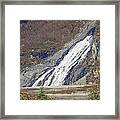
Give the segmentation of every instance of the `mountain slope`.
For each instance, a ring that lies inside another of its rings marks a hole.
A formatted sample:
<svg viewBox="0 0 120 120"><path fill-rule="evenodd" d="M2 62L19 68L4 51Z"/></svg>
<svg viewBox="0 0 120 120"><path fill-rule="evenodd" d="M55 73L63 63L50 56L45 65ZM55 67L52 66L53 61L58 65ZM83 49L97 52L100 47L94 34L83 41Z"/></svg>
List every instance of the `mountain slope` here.
<svg viewBox="0 0 120 120"><path fill-rule="evenodd" d="M39 64L37 65L24 68L21 72L20 78L21 84L21 86L45 86L57 86L74 84L81 84L80 79L85 78L90 75L93 68L92 68L88 66L92 66L92 64L94 64L95 60L99 61L99 49L97 49L97 42L95 41L96 37L95 29L96 31L95 21L88 26L88 24L86 28L82 33L77 34L75 38L70 42L66 44L65 45L62 49L57 52L52 56L48 57L49 58L45 60L43 64ZM84 83L86 83L86 79L84 79ZM95 45L95 47L91 47L94 45ZM90 62L92 60L93 63Z"/></svg>

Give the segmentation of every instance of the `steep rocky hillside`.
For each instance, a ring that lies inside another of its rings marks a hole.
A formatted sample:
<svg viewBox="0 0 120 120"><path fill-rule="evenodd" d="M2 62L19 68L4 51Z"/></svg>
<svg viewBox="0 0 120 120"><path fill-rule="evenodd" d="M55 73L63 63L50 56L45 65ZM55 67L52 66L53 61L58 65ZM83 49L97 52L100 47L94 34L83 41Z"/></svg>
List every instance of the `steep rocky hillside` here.
<svg viewBox="0 0 120 120"><path fill-rule="evenodd" d="M94 21L90 20L61 20L63 21L56 20L58 21L50 20L31 20L33 21L27 20L21 20L20 23L20 60L21 68L30 66L31 65L36 65L39 63L43 63L46 58L53 55L56 51L57 52L63 48L64 44L69 42L74 38L76 34L80 33L92 22ZM100 34L100 25L99 21L97 21L95 22L96 30L96 39L99 40ZM33 53L35 57L34 58L30 55Z"/></svg>
<svg viewBox="0 0 120 120"><path fill-rule="evenodd" d="M67 85L90 84L95 83L99 84L100 78L100 21L96 20L96 21L85 20L81 21L75 20L77 21L51 21L33 21L21 20L20 23L21 44L20 47L21 52L20 53L21 71L21 75L20 77L21 81L21 86L25 87L30 86L28 87L35 86L39 86L43 85L48 86L53 85L51 86Z"/></svg>

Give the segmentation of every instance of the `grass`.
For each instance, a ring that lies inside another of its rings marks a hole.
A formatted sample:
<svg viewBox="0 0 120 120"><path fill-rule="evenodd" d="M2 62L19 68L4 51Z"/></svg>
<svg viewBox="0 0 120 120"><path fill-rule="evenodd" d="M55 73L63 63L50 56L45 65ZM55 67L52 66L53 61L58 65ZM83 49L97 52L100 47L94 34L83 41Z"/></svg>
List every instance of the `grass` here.
<svg viewBox="0 0 120 120"><path fill-rule="evenodd" d="M27 90L23 91L20 92L20 100L49 100L53 99L53 98L46 95L45 94L45 93L42 89L36 93L35 92L31 92Z"/></svg>
<svg viewBox="0 0 120 120"><path fill-rule="evenodd" d="M65 86L65 89L59 90L54 89L46 90L45 91L44 87L40 87L40 89L38 90L33 90L28 88L26 89L21 89L20 95L20 99L23 100L54 100L56 99L54 95L55 94L64 94L62 95L67 94L75 94L77 93L78 95L79 91L87 92L88 94L88 99L91 100L99 100L100 98L100 94L99 85L92 85L90 86L85 86L79 87L81 86L77 87L79 86L75 87L71 87L67 88ZM53 94L53 96L50 96L46 94Z"/></svg>

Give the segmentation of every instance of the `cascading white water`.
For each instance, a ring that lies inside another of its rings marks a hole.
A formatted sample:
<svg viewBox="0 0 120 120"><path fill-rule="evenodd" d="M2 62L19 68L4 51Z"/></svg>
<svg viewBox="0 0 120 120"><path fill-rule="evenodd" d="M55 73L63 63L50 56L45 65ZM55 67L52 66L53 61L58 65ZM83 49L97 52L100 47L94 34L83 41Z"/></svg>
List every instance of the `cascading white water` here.
<svg viewBox="0 0 120 120"><path fill-rule="evenodd" d="M43 80L47 74L51 72L53 69L50 69L50 70L43 74L32 86L33 87L37 86L39 82Z"/></svg>
<svg viewBox="0 0 120 120"><path fill-rule="evenodd" d="M59 65L55 67L54 71L52 73L44 83L44 86L49 86L47 85L54 86L62 86L64 82L64 80L66 77L71 68L79 62L81 62L85 59L88 52L90 51L92 42L93 40L93 36L91 35L92 36L88 36L83 40L78 42L73 48L69 50L68 54L64 56L63 60L61 61ZM43 79L47 76L46 75L50 73L53 69L48 71L40 77L32 86L37 86L39 82L40 81L45 80Z"/></svg>

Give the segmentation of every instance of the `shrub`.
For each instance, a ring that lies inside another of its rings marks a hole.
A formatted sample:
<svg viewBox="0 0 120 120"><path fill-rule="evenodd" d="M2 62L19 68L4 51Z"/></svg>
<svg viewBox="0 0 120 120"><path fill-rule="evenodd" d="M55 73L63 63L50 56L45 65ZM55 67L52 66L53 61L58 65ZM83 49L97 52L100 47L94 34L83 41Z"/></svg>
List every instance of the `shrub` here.
<svg viewBox="0 0 120 120"><path fill-rule="evenodd" d="M48 100L53 99L48 96L44 94L46 93L44 92L42 88L37 94L37 98L41 100Z"/></svg>
<svg viewBox="0 0 120 120"><path fill-rule="evenodd" d="M91 100L100 100L100 90L98 86L93 86L93 87L88 89L88 99Z"/></svg>

